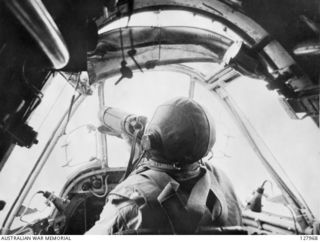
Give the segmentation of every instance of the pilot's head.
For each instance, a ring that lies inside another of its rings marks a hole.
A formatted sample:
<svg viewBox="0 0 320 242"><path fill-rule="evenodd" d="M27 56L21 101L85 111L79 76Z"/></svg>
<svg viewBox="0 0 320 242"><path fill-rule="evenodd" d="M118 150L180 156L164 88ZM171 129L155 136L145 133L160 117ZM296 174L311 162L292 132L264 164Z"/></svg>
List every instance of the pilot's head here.
<svg viewBox="0 0 320 242"><path fill-rule="evenodd" d="M183 97L179 97L166 102L159 106L156 110L146 130L143 140L143 145L153 160L161 163L188 164L198 161L206 155L212 148L215 142L215 130L213 118L210 115L200 104L188 98Z"/></svg>

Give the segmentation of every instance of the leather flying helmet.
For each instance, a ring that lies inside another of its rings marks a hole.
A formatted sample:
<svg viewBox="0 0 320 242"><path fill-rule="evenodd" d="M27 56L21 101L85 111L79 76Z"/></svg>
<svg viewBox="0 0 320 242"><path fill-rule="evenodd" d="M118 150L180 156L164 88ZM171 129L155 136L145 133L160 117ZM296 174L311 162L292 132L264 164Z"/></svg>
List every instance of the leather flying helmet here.
<svg viewBox="0 0 320 242"><path fill-rule="evenodd" d="M159 106L156 110L150 122L147 127L144 135L142 138L142 145L144 149L155 161L163 163L186 164L192 163L197 161L204 157L212 148L215 142L216 133L213 119L209 113L199 104L193 100L183 97L179 97L166 102Z"/></svg>

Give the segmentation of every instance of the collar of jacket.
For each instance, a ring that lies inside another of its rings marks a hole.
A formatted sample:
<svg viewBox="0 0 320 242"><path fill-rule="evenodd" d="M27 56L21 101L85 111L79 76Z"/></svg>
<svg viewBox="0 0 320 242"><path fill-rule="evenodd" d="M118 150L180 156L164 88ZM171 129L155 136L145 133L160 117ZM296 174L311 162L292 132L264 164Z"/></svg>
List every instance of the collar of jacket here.
<svg viewBox="0 0 320 242"><path fill-rule="evenodd" d="M188 171L194 171L200 168L200 163L199 161L189 164L182 165L180 164L175 164L163 163L153 160L149 159L144 162L144 166L146 166L150 168L151 169L162 171L177 171L175 172L181 171L179 172Z"/></svg>

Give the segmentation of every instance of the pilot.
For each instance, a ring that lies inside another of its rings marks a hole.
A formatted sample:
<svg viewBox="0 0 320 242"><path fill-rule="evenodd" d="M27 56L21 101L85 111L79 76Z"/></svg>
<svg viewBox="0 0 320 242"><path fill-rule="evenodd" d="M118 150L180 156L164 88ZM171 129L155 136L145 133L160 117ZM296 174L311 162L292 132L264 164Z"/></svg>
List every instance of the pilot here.
<svg viewBox="0 0 320 242"><path fill-rule="evenodd" d="M215 127L212 117L196 102L187 98L176 98L158 106L142 138L141 144L144 156L140 164L125 180L120 183L108 194L106 203L98 221L86 234L124 234L137 233L162 234L189 234L200 233L204 228L213 227L241 225L241 212L238 201L230 181L224 173L209 163L202 160L211 150L215 142Z"/></svg>

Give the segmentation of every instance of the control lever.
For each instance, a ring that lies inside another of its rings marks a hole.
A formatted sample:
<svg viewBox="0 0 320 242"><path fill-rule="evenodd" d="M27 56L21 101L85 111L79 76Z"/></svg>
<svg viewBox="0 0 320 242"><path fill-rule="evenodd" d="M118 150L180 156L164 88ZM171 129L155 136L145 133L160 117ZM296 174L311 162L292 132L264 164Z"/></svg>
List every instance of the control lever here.
<svg viewBox="0 0 320 242"><path fill-rule="evenodd" d="M38 193L42 193L44 197L51 201L58 210L58 211L63 212L69 204L70 202L71 201L67 199L63 199L57 196L50 192L46 191L45 192L41 191Z"/></svg>
<svg viewBox="0 0 320 242"><path fill-rule="evenodd" d="M140 71L143 73L143 71L141 67L137 61L134 57L137 53L136 49L134 47L134 42L132 30L131 28L129 31L130 40L131 50L130 50L127 52L129 56L133 61Z"/></svg>
<svg viewBox="0 0 320 242"><path fill-rule="evenodd" d="M120 70L121 76L115 83L114 85L120 84L119 83L123 78L127 78L131 79L133 75L132 71L128 66L127 68L127 63L124 59L122 62L121 60L121 66Z"/></svg>
<svg viewBox="0 0 320 242"><path fill-rule="evenodd" d="M136 55L137 51L134 49L132 49L128 51L128 53L129 57L130 57L141 72L143 73L143 71L140 65L134 57Z"/></svg>

